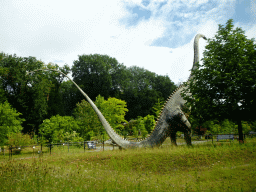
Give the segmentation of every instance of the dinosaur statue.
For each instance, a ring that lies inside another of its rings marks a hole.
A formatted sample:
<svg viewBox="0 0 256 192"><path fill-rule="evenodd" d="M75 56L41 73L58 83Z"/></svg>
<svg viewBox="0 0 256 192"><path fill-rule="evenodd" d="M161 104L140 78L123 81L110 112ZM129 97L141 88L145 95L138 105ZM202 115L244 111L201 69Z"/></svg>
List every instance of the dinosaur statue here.
<svg viewBox="0 0 256 192"><path fill-rule="evenodd" d="M42 71L49 70L58 72L62 74L68 78L79 90L84 96L90 104L98 116L102 124L110 138L121 148L135 148L160 146L165 140L169 136L170 136L172 143L176 145L176 132L179 131L184 132L185 139L188 145L191 145L191 125L182 110L184 106L185 102L181 95L182 90L185 88L184 85L182 85L174 91L172 95L168 98L164 105L157 121L154 129L149 137L144 140L136 142L131 141L124 139L113 130L105 118L90 98L83 91L75 82L62 72L54 69L39 69L27 73L27 74L31 73L35 71ZM198 42L201 37L205 39L207 38L201 34L197 34L194 41L194 58L192 70L196 69L195 65L199 60L199 47ZM190 74L189 81L194 77Z"/></svg>

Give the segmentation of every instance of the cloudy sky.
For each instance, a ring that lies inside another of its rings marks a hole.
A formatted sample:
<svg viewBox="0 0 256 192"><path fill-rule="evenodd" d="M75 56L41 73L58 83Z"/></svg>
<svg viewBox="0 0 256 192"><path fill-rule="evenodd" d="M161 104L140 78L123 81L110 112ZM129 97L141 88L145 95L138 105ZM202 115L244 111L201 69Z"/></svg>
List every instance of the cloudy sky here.
<svg viewBox="0 0 256 192"><path fill-rule="evenodd" d="M97 0L92 1L76 0L69 1L65 0L1 0L0 13L0 51L9 54L17 54L17 56L25 57L32 56L46 63L52 62L61 66L68 64L71 68L73 61L78 59L78 55L87 54L105 54L115 58L128 67L135 65L146 69L160 75L168 75L176 84L187 80L193 63L193 39L197 33L201 33L209 38L213 38L218 29L218 24L225 25L228 19L233 19L235 27L240 27L245 31L248 38L256 38L256 4L255 0L171 0ZM206 40L200 39L200 58L202 58L202 53L206 44Z"/></svg>

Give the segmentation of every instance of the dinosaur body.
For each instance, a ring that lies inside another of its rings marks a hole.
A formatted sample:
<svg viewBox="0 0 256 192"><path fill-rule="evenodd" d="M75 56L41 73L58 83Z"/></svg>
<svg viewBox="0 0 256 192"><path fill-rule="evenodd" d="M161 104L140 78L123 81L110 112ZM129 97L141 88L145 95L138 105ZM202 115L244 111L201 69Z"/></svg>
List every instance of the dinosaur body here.
<svg viewBox="0 0 256 192"><path fill-rule="evenodd" d="M188 145L191 145L191 136L190 138L191 130L191 126L185 115L182 110L184 106L185 102L181 95L182 90L185 88L183 85L176 89L173 94L169 97L164 106L162 110L156 123L155 128L152 132L150 136L144 140L137 142L130 141L124 139L113 130L105 118L96 106L83 90L71 79L66 75L58 70L50 69L39 69L34 71L45 70L49 70L56 71L62 74L72 81L74 84L85 97L92 107L98 116L102 124L110 138L121 148L149 147L160 146L165 140L169 136L170 136L172 143L176 145L176 132L179 131L184 132L185 139ZM195 36L194 45L194 59L192 71L195 69L195 63L199 62L198 42L201 37L206 39L204 35L199 34ZM191 74L188 81L192 78Z"/></svg>

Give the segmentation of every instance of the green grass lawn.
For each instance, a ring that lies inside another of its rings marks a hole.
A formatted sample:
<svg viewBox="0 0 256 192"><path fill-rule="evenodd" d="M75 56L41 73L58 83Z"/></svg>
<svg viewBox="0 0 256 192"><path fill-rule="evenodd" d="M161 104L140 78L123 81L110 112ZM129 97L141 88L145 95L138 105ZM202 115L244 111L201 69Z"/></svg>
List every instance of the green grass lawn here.
<svg viewBox="0 0 256 192"><path fill-rule="evenodd" d="M69 153L61 151L62 148L54 149L51 157L47 152L41 157L26 159L14 159L9 161L8 158L0 158L0 191L106 191L256 191L256 138L251 139L246 139L246 143L242 145L238 144L238 141L228 142L216 142L213 144L210 142L191 147L183 146L176 147L164 144L161 148L105 151L87 153L83 153L83 147L79 153L75 153L75 149L70 149ZM167 140L166 143L171 142Z"/></svg>

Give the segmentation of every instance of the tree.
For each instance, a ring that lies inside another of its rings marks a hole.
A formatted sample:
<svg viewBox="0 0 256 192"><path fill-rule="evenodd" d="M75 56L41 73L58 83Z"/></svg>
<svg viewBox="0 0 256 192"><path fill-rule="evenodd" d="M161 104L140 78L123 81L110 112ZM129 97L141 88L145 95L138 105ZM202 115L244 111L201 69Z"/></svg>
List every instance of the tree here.
<svg viewBox="0 0 256 192"><path fill-rule="evenodd" d="M157 103L154 103L156 104L152 107L152 111L154 115L155 119L157 119L162 109L164 102L165 101L160 101L160 98L159 100L158 98Z"/></svg>
<svg viewBox="0 0 256 192"><path fill-rule="evenodd" d="M103 55L96 54L92 55L80 55L78 59L74 61L74 64L72 68L72 76L74 81L82 88L84 92L88 94L88 96L94 100L96 96L100 94L105 97L107 98L111 95L110 94L112 87L112 75L117 73L115 69L117 68L118 64L117 60L114 58L109 57L108 55ZM78 102L79 101L83 100L82 95L78 98Z"/></svg>
<svg viewBox="0 0 256 192"><path fill-rule="evenodd" d="M148 115L143 118L143 119L145 127L145 128L149 134L153 131L155 124L155 120L153 115Z"/></svg>
<svg viewBox="0 0 256 192"><path fill-rule="evenodd" d="M233 29L233 20L231 19L226 22L226 27L219 25L219 29L214 39L208 39L208 44L204 52L203 65L197 64L198 69L192 71L194 78L189 82L185 83L189 87L184 93L191 91L193 98L183 95L187 101L186 105L188 110L191 106L191 112L190 116L194 119L202 119L202 123L204 121L217 119L220 121L226 119L230 119L236 121L238 125L239 139L243 144L242 125L241 121L246 119L255 120L255 101L256 85L255 81L256 77L256 46L253 39L249 40L244 34L244 31L240 28Z"/></svg>
<svg viewBox="0 0 256 192"><path fill-rule="evenodd" d="M105 101L104 98L99 95L96 99L95 103L103 113L104 117L108 120L109 123L112 127L115 130L120 134L123 132L124 126L122 123L127 123L126 119L125 121L125 116L128 111L126 104L126 102L122 100L114 98L107 98L109 99Z"/></svg>
<svg viewBox="0 0 256 192"><path fill-rule="evenodd" d="M80 126L79 126L77 121L71 116L63 116L55 115L57 116L53 116L49 119L45 119L41 125L39 127L39 134L46 140L51 143L52 142L60 142L60 140L64 141L67 136L74 135L74 130L76 134L80 132Z"/></svg>
<svg viewBox="0 0 256 192"><path fill-rule="evenodd" d="M8 74L8 68L1 67L0 70L0 103L4 103L7 99L6 94L3 88L3 78L2 78L3 76ZM2 60L3 56L3 54L0 54L0 61Z"/></svg>
<svg viewBox="0 0 256 192"><path fill-rule="evenodd" d="M64 77L57 73L50 73L38 72L34 75L26 75L26 71L31 71L36 69L40 69L44 67L53 68L59 68L57 65L49 64L46 67L43 62L38 60L34 57L17 57L15 54L11 55L0 53L0 84L0 100L7 100L11 105L14 108L21 113L22 113L21 118L26 118L26 122L24 122L24 127L23 132L25 133L34 131L37 132L39 126L45 118L49 118L53 115L59 114L63 114L63 106L59 91L59 87ZM58 69L66 73L70 70L67 66L63 66L65 67ZM1 95L1 87L3 91Z"/></svg>
<svg viewBox="0 0 256 192"><path fill-rule="evenodd" d="M124 126L121 124L127 122L124 117L126 113L128 110L126 107L126 102L115 98L110 98L106 101L102 96L98 95L96 98L95 104L99 109L102 113L113 129L119 133L122 133ZM82 102L77 104L77 108L75 108L74 113L75 118L79 121L80 128L81 127L83 127L83 131L82 135L86 135L86 139L90 139L91 135L95 135L99 136L103 134L106 135L105 129L104 128L98 118L98 117L88 102L84 100L82 100Z"/></svg>
<svg viewBox="0 0 256 192"><path fill-rule="evenodd" d="M91 140L91 137L98 133L98 130L101 129L101 125L102 126L96 114L88 102L84 100L83 100L79 103L77 103L76 107L73 114L75 118L78 122L78 124L81 128L81 132L80 132L82 136L83 137L87 140Z"/></svg>
<svg viewBox="0 0 256 192"><path fill-rule="evenodd" d="M60 92L63 104L64 111L64 115L67 116L71 116L73 113L76 106L76 97L77 99L78 95L81 95L81 93L73 83L69 80L61 83L60 88Z"/></svg>
<svg viewBox="0 0 256 192"><path fill-rule="evenodd" d="M50 71L46 71L48 72L45 72L45 78L48 78L52 85L52 87L50 87L50 91L48 95L47 93L47 113L46 118L49 118L58 114L62 116L64 115L64 110L65 112L63 101L64 103L61 91L61 85L64 80L65 77L61 74L57 72ZM67 65L64 65L63 68L61 68L56 64L49 63L47 66L48 69L54 69L59 70L66 74L69 73L70 69Z"/></svg>
<svg viewBox="0 0 256 192"><path fill-rule="evenodd" d="M4 103L0 103L0 144L4 144L7 142L8 138L8 136L12 133L17 133L19 132L24 128L21 126L23 121L25 121L25 119L20 118L21 113L17 112L16 110L12 108L10 104L6 101Z"/></svg>
<svg viewBox="0 0 256 192"><path fill-rule="evenodd" d="M17 133L11 132L8 136L8 144L14 146L18 147L30 145L38 143L37 142L37 141L32 138L31 137L29 134L23 134L20 132L15 132ZM20 152L21 150L22 149L18 150Z"/></svg>
<svg viewBox="0 0 256 192"><path fill-rule="evenodd" d="M126 101L129 111L126 117L128 120L137 118L137 116L145 116L152 113L151 109L158 100L158 99L162 100L166 100L174 90L176 87L172 81L166 76L160 76L143 68L138 67L136 66L132 66L127 69L128 78L126 86L123 89L123 93L121 98Z"/></svg>
<svg viewBox="0 0 256 192"><path fill-rule="evenodd" d="M137 119L137 123L136 128L134 136L137 137L138 137L138 133L139 134L140 136L141 134L144 139L146 137L148 133L145 127L144 120L144 118L139 116ZM136 131L138 132L137 134Z"/></svg>
<svg viewBox="0 0 256 192"><path fill-rule="evenodd" d="M14 108L21 113L22 113L21 118L26 118L26 122L24 122L24 127L23 131L28 132L32 131L33 127L36 123L36 119L40 118L34 118L42 114L39 113L44 111L44 104L35 106L35 100L42 95L35 94L35 89L32 93L30 86L25 86L29 79L32 80L37 80L30 77L25 76L27 70L34 69L43 65L42 61L37 61L34 57L30 57L26 58L18 57L14 54L15 55L9 55L1 52L0 57L0 63L1 73L1 79L2 87L4 91L6 99L10 104ZM41 83L36 85L41 86ZM37 89L38 92L41 89ZM39 110L35 110L36 107Z"/></svg>

